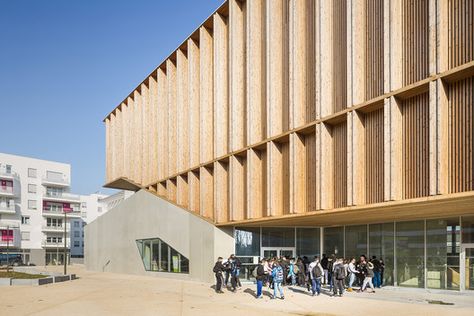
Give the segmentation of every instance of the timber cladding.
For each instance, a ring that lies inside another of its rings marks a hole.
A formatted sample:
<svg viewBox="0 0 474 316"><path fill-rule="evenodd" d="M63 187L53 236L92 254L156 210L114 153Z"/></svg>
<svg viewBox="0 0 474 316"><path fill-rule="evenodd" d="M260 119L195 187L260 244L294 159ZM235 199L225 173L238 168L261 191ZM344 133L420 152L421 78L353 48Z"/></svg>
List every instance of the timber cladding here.
<svg viewBox="0 0 474 316"><path fill-rule="evenodd" d="M220 7L130 93L104 120L106 127L106 183L125 177L173 203L220 225L254 222L265 218L282 219L368 205L391 203L474 191L473 145L474 109L474 6L472 1L452 0L404 0L398 1L344 0L229 0Z"/></svg>

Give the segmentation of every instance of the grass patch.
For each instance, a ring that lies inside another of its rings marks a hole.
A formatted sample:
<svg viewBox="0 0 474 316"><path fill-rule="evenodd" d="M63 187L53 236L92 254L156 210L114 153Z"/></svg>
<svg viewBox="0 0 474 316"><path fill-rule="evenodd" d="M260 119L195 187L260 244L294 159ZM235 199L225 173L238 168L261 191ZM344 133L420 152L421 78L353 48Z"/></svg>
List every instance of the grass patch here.
<svg viewBox="0 0 474 316"><path fill-rule="evenodd" d="M31 274L19 272L12 271L8 272L4 271L0 271L0 278L5 278L24 279L37 279L47 277L46 275L36 274Z"/></svg>

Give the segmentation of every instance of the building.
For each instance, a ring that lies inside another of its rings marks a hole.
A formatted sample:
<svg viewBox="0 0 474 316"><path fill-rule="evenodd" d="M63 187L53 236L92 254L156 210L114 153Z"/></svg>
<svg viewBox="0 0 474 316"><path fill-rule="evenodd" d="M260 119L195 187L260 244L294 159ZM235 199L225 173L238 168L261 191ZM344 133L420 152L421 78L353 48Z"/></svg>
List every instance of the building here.
<svg viewBox="0 0 474 316"><path fill-rule="evenodd" d="M2 235L0 242L0 254L4 254L1 261L5 261L7 250L13 259L20 256L23 263L32 263L37 265L52 264L59 264L63 262L64 240L64 231L65 225L67 232L66 246L72 258L83 258L84 246L84 225L90 222L130 195L128 192L122 192L109 196L100 194L78 195L70 193L71 181L71 168L69 164L43 160L27 157L0 153L0 228ZM67 222L64 221L64 210L70 211L67 216Z"/></svg>
<svg viewBox="0 0 474 316"><path fill-rule="evenodd" d="M236 253L244 264L242 275L246 276L260 257L333 254L345 257L374 255L385 260L384 284L396 286L463 290L474 289L474 119L474 7L464 0L395 1L353 0L266 0L227 0L131 92L104 120L106 128L106 187L132 189L139 192L86 228L86 265L94 270L152 274L213 281L211 267L216 257Z"/></svg>

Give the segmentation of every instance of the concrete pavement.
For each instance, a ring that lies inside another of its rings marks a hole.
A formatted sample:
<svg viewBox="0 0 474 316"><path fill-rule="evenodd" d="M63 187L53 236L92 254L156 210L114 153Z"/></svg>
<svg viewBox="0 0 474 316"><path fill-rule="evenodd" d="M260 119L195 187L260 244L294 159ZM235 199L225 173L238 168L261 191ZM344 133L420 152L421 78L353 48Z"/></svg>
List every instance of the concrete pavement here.
<svg viewBox="0 0 474 316"><path fill-rule="evenodd" d="M247 316L258 315L359 315L363 314L378 315L427 315L431 316L442 315L474 315L474 295L428 293L424 291L382 289L373 294L367 293L348 293L342 298L337 297L333 298L325 294L315 297L308 296L306 290L296 287L285 287L285 300L270 300L268 289L265 289L265 298L258 300L254 298L254 285L245 286L235 293L216 294L209 284L160 278L155 277L117 274L85 271L82 265L70 266L69 272L77 274L80 279L73 281L36 287L28 286L4 287L0 289L0 315L154 315L243 315ZM427 299L444 301L455 305L436 305L428 304ZM46 267L51 272L62 267Z"/></svg>

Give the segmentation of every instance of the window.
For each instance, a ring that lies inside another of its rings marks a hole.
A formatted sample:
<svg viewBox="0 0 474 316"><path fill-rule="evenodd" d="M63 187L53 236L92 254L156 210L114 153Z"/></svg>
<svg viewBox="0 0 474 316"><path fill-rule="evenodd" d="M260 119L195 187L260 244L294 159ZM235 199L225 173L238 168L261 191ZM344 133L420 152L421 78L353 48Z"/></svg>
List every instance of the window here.
<svg viewBox="0 0 474 316"><path fill-rule="evenodd" d="M36 178L37 176L37 170L33 168L28 168L28 177L31 178Z"/></svg>
<svg viewBox="0 0 474 316"><path fill-rule="evenodd" d="M82 231L82 238L84 238L84 231Z"/></svg>
<svg viewBox="0 0 474 316"><path fill-rule="evenodd" d="M7 164L6 167L6 172L7 174L11 174L12 172L12 166Z"/></svg>
<svg viewBox="0 0 474 316"><path fill-rule="evenodd" d="M28 200L28 209L32 210L36 210L37 208L37 201L35 200Z"/></svg>
<svg viewBox="0 0 474 316"><path fill-rule="evenodd" d="M52 187L47 187L47 193L46 191L47 196L56 197L61 197L63 192L63 190L62 188Z"/></svg>
<svg viewBox="0 0 474 316"><path fill-rule="evenodd" d="M74 227L76 228L80 227L80 222L78 221L74 221Z"/></svg>
<svg viewBox="0 0 474 316"><path fill-rule="evenodd" d="M74 231L74 236L75 238L79 238L80 236L80 232L78 231Z"/></svg>
<svg viewBox="0 0 474 316"><path fill-rule="evenodd" d="M26 240L24 241L30 240L30 232L21 232L21 240Z"/></svg>
<svg viewBox="0 0 474 316"><path fill-rule="evenodd" d="M28 193L37 193L37 188L36 184L28 184Z"/></svg>
<svg viewBox="0 0 474 316"><path fill-rule="evenodd" d="M87 208L87 203L86 202L82 202L81 205L82 208Z"/></svg>
<svg viewBox="0 0 474 316"><path fill-rule="evenodd" d="M47 219L47 226L50 227L62 227L63 220L62 219L48 218Z"/></svg>
<svg viewBox="0 0 474 316"><path fill-rule="evenodd" d="M82 243L82 248L84 248L84 240Z"/></svg>
<svg viewBox="0 0 474 316"><path fill-rule="evenodd" d="M102 211L102 207L98 207L98 213L101 213Z"/></svg>
<svg viewBox="0 0 474 316"><path fill-rule="evenodd" d="M76 248L80 247L80 242L78 241L74 241L74 247Z"/></svg>
<svg viewBox="0 0 474 316"><path fill-rule="evenodd" d="M260 256L260 228L236 228L234 233L236 254L242 256Z"/></svg>
<svg viewBox="0 0 474 316"><path fill-rule="evenodd" d="M62 237L47 237L46 241L48 242L46 243L51 243L58 244L62 243Z"/></svg>
<svg viewBox="0 0 474 316"><path fill-rule="evenodd" d="M29 225L30 223L30 217L28 216L22 216L21 219L21 224L24 225Z"/></svg>
<svg viewBox="0 0 474 316"><path fill-rule="evenodd" d="M139 240L136 241L138 247L139 253L141 257L146 271L154 271L180 273L189 273L189 260L167 244L158 238L153 239Z"/></svg>
<svg viewBox="0 0 474 316"><path fill-rule="evenodd" d="M63 178L63 174L59 172L47 171L46 174L47 179L53 181L62 182Z"/></svg>
<svg viewBox="0 0 474 316"><path fill-rule="evenodd" d="M82 227L85 227L86 226L86 222L82 222Z"/></svg>
<svg viewBox="0 0 474 316"><path fill-rule="evenodd" d="M402 222L396 223L396 257L397 279L399 286L424 288L424 235L425 231L424 226L424 221L414 221L412 222Z"/></svg>

